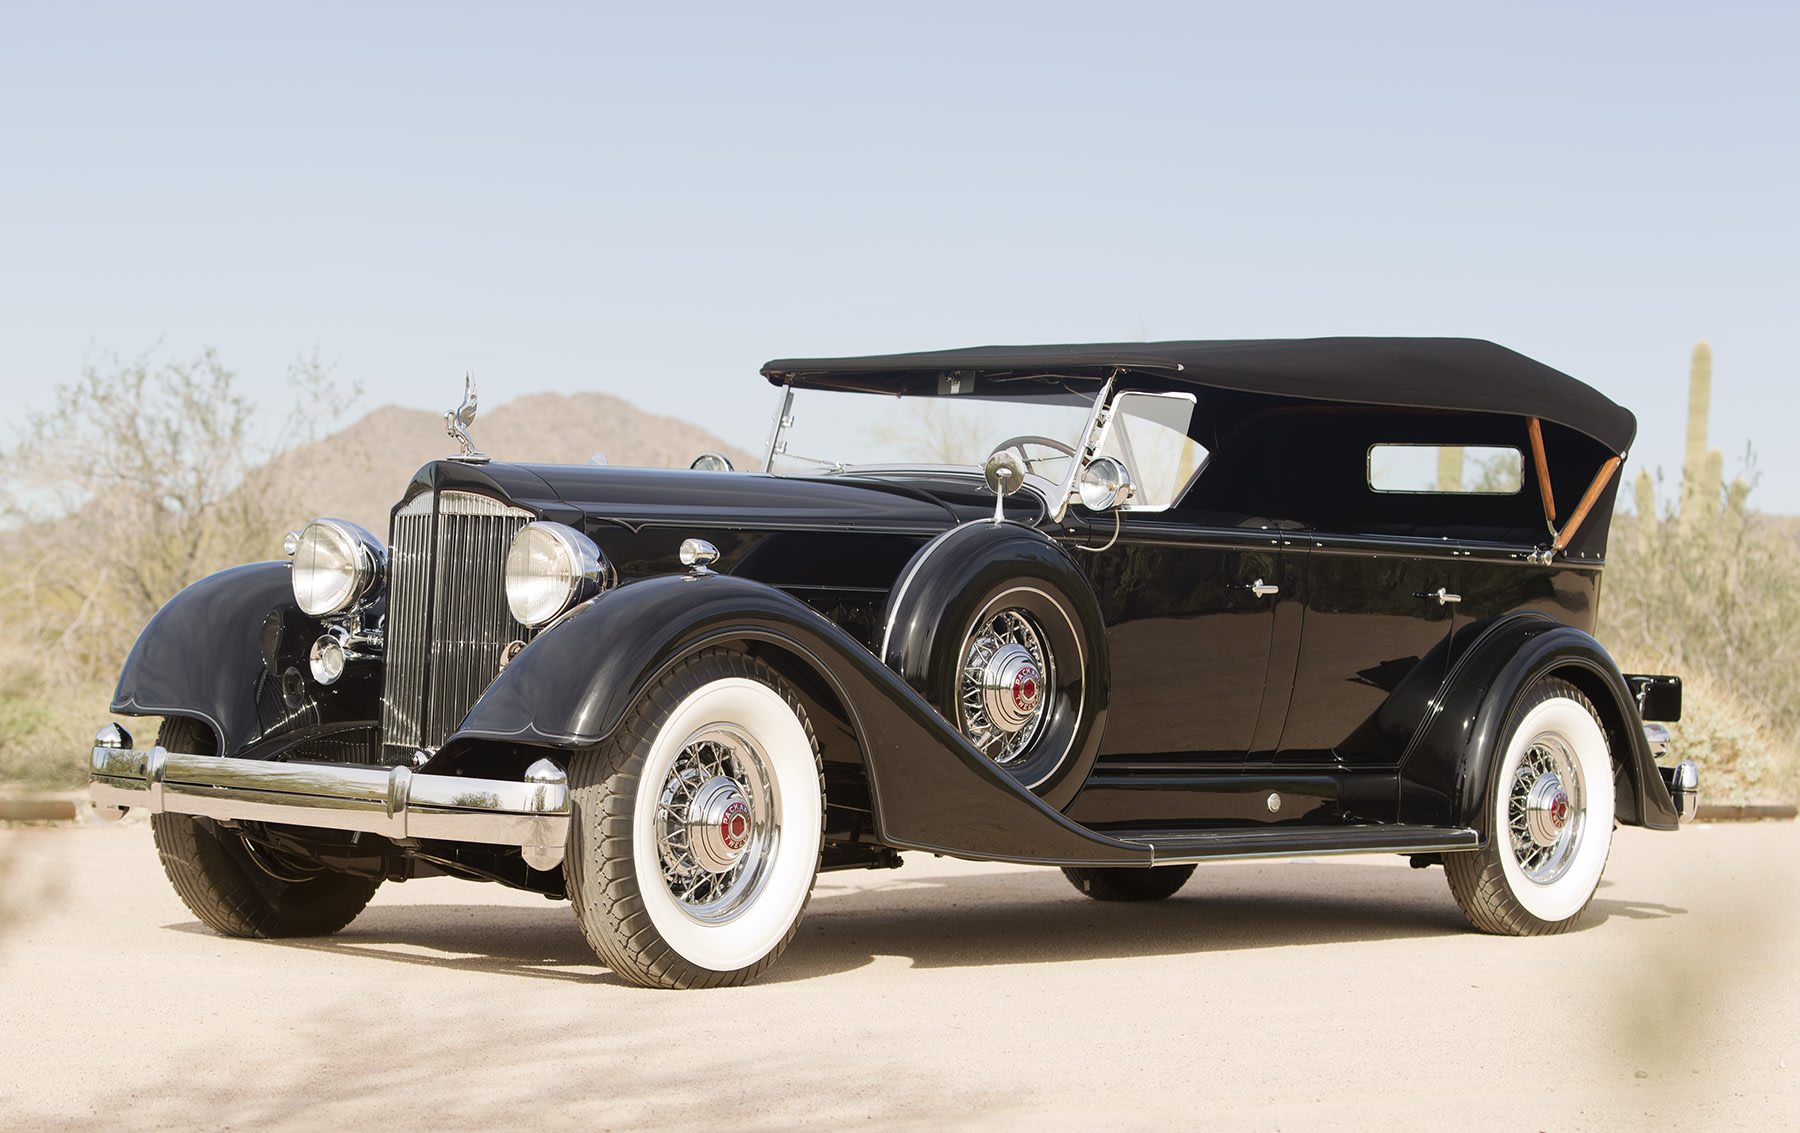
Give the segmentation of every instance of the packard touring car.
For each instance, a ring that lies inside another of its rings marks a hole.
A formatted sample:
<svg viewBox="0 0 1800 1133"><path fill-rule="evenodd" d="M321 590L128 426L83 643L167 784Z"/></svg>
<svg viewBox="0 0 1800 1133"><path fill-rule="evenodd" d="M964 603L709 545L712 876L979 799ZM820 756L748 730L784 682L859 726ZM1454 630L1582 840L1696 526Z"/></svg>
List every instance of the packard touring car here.
<svg viewBox="0 0 1800 1133"><path fill-rule="evenodd" d="M767 364L779 401L758 470L703 453L689 470L504 464L475 451L473 391L447 421L463 451L422 467L400 494L386 538L326 517L289 536L286 559L232 568L191 585L153 617L123 667L113 711L163 718L156 743L144 749L109 724L91 751L96 806L147 809L167 876L195 916L237 937L334 933L356 917L382 882L444 874L566 897L602 962L638 984L689 987L744 983L773 964L795 932L819 870L895 867L903 850L1060 867L1083 895L1106 901L1166 899L1206 860L1381 851L1444 868L1454 900L1478 930L1527 936L1569 929L1595 894L1616 823L1671 830L1695 809L1696 768L1658 766L1681 703L1678 678L1622 674L1593 635L1618 467L1636 431L1630 412L1557 370L1482 340L1349 338L984 348Z"/></svg>

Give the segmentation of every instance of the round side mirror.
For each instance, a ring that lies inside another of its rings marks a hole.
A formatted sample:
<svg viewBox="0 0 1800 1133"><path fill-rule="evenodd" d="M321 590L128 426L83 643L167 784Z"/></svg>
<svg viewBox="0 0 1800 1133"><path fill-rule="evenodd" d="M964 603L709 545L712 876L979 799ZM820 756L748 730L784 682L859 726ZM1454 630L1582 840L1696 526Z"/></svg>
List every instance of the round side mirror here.
<svg viewBox="0 0 1800 1133"><path fill-rule="evenodd" d="M1091 461L1082 471L1079 482L1079 493L1082 505L1092 511L1105 511L1118 507L1134 494L1135 489L1128 470L1122 462L1112 457L1102 456Z"/></svg>
<svg viewBox="0 0 1800 1133"><path fill-rule="evenodd" d="M1023 482L1025 469L1022 459L1011 450L993 453L984 464L984 475L988 488L998 496L1003 497L1019 489Z"/></svg>
<svg viewBox="0 0 1800 1133"><path fill-rule="evenodd" d="M691 470L718 472L727 472L736 470L729 459L721 454L712 452L700 454L690 465Z"/></svg>

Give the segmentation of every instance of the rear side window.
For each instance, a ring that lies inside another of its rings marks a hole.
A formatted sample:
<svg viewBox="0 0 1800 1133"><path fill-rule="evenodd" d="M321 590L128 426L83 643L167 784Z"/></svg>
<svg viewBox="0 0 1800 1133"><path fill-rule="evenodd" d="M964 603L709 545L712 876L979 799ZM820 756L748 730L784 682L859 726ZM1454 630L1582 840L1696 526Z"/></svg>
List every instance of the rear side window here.
<svg viewBox="0 0 1800 1133"><path fill-rule="evenodd" d="M1521 489L1523 474L1523 455L1513 447L1415 444L1377 444L1370 447L1367 456L1368 485L1376 492L1483 495L1513 495Z"/></svg>

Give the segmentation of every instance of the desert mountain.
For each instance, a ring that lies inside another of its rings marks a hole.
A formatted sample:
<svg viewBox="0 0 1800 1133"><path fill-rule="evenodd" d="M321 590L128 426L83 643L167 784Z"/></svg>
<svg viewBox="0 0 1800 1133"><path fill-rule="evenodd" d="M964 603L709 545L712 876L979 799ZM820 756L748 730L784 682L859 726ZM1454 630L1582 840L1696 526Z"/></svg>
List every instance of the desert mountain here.
<svg viewBox="0 0 1800 1133"><path fill-rule="evenodd" d="M650 415L617 398L599 393L531 395L482 412L469 431L479 449L502 461L583 464L599 452L609 464L646 467L687 467L698 454L710 451L724 454L740 469L755 467L752 457L701 428L675 418ZM296 527L317 516L336 516L359 524L386 540L389 511L417 468L459 450L446 434L443 414L389 405L376 410L330 438L289 451L267 467L287 504L289 526Z"/></svg>

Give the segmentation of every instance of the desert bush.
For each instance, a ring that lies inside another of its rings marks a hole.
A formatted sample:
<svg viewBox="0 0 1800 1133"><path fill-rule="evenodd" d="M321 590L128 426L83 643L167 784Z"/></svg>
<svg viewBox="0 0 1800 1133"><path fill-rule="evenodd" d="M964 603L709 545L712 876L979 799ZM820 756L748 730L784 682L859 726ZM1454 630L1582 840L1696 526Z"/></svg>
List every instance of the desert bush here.
<svg viewBox="0 0 1800 1133"><path fill-rule="evenodd" d="M1738 802L1795 798L1800 784L1800 757L1789 740L1800 720L1800 547L1780 522L1745 510L1741 491L1725 507L1690 508L1683 514L1620 516L1612 531L1599 634L1628 670L1676 673L1684 677L1684 720L1672 730L1680 757L1695 759L1707 773L1702 785L1708 797Z"/></svg>
<svg viewBox="0 0 1800 1133"><path fill-rule="evenodd" d="M210 572L239 562L270 557L279 547L283 487L250 472L283 450L314 438L356 394L339 390L316 357L295 362L287 378L296 403L279 434L260 433L256 406L210 349L189 360L154 365L147 357L86 366L79 380L57 389L50 408L28 415L0 458L8 473L0 494L0 615L10 632L0 650L0 781L75 786L83 776L83 756L125 655L147 619L180 589Z"/></svg>

